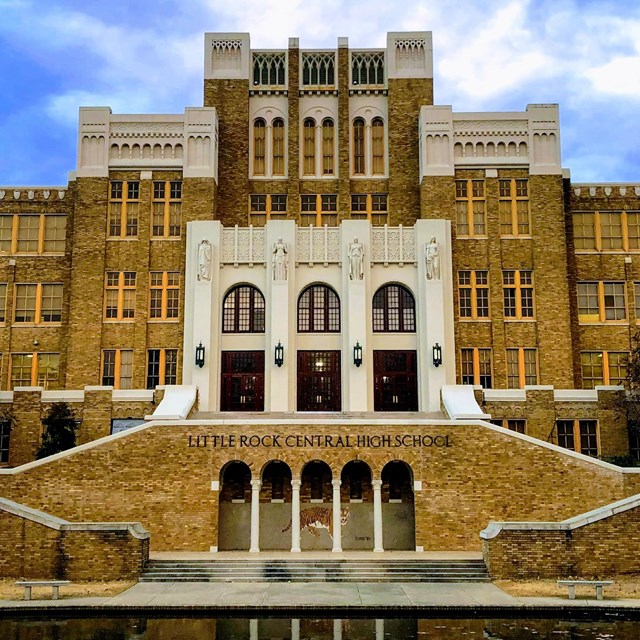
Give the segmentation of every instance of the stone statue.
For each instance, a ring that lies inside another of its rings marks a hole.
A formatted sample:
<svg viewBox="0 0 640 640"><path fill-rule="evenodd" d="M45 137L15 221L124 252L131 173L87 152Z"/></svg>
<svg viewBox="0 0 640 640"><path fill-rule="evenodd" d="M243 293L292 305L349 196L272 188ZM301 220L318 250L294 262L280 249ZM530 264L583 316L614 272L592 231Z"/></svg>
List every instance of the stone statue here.
<svg viewBox="0 0 640 640"><path fill-rule="evenodd" d="M286 281L287 277L288 264L287 247L286 242L285 244L280 236L275 244L274 242L273 251L273 281Z"/></svg>
<svg viewBox="0 0 640 640"><path fill-rule="evenodd" d="M207 239L203 239L198 246L198 258L197 281L211 281L211 256L212 248L210 243Z"/></svg>
<svg viewBox="0 0 640 640"><path fill-rule="evenodd" d="M364 275L364 248L362 244L358 242L358 238L356 236L353 242L349 244L348 250L349 276L350 280L362 280Z"/></svg>
<svg viewBox="0 0 640 640"><path fill-rule="evenodd" d="M435 237L432 237L429 243L425 244L426 274L428 280L440 280L440 265L439 246Z"/></svg>

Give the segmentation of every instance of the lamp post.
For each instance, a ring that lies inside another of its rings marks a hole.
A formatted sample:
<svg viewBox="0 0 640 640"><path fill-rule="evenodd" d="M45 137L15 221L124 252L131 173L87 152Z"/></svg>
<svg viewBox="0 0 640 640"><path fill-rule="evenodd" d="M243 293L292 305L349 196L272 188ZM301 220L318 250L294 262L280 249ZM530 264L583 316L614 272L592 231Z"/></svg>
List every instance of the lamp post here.
<svg viewBox="0 0 640 640"><path fill-rule="evenodd" d="M200 341L195 351L195 365L201 368L205 365L205 348Z"/></svg>
<svg viewBox="0 0 640 640"><path fill-rule="evenodd" d="M354 347L353 352L353 362L356 367L360 367L362 364L362 347L359 343L359 340Z"/></svg>
<svg viewBox="0 0 640 640"><path fill-rule="evenodd" d="M274 364L279 367L283 366L284 360L284 348L280 341L279 341L275 348L274 357Z"/></svg>

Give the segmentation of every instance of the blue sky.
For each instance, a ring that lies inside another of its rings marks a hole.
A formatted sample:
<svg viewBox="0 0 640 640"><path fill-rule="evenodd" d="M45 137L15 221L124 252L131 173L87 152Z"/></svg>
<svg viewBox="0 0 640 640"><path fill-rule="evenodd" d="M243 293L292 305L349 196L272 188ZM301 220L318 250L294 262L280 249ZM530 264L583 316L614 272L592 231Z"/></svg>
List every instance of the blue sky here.
<svg viewBox="0 0 640 640"><path fill-rule="evenodd" d="M455 111L523 110L528 103L559 103L561 112L563 165L571 169L573 181L640 182L640 3L636 0L397 0L141 0L126 2L119 0L0 0L0 185L66 185L67 172L75 168L78 106L111 106L115 113L182 113L185 107L202 105L203 35L205 31L250 31L252 48L286 48L289 36L299 36L301 48L336 47L337 36L347 36L352 47L385 47L387 31L429 30L433 32L435 103L453 105Z"/></svg>

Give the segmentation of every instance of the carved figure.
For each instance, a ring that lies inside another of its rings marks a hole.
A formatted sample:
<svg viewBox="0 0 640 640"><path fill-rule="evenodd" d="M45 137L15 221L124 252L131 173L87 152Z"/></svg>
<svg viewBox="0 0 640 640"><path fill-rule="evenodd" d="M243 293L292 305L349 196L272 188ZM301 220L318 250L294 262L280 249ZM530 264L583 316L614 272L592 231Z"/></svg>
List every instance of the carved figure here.
<svg viewBox="0 0 640 640"><path fill-rule="evenodd" d="M197 281L211 281L211 253L212 249L210 243L207 239L203 239L198 246L198 260Z"/></svg>
<svg viewBox="0 0 640 640"><path fill-rule="evenodd" d="M440 280L440 265L439 246L435 237L432 237L429 243L427 243L425 248L426 270L426 276L428 280Z"/></svg>
<svg viewBox="0 0 640 640"><path fill-rule="evenodd" d="M349 278L352 280L362 280L364 273L363 269L364 265L364 248L362 244L358 242L358 238L356 236L353 242L349 244L348 252L349 270Z"/></svg>
<svg viewBox="0 0 640 640"><path fill-rule="evenodd" d="M288 264L287 247L280 236L273 247L273 281L285 281L287 277Z"/></svg>

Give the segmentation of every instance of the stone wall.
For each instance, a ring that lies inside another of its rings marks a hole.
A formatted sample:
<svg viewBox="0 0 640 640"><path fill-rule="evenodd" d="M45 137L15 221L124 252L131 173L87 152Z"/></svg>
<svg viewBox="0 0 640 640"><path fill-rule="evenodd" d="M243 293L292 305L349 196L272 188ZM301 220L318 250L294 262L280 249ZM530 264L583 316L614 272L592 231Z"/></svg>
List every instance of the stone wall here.
<svg viewBox="0 0 640 640"><path fill-rule="evenodd" d="M640 550L640 496L635 496L620 503L557 524L541 523L492 523L483 533L483 554L492 579L554 578L559 577L605 578L618 574L637 573Z"/></svg>

